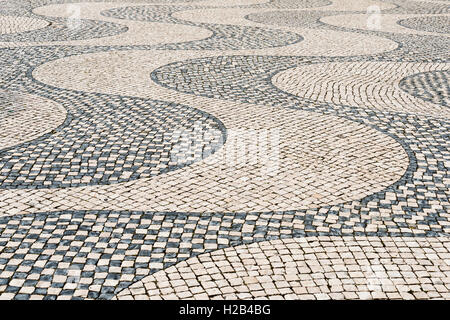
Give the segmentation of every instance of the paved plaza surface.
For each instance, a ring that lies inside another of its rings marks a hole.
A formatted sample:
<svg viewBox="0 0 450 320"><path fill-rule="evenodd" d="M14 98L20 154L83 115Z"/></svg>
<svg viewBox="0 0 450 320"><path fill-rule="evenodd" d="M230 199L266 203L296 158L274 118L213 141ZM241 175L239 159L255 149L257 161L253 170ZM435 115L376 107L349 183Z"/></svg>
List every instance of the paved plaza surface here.
<svg viewBox="0 0 450 320"><path fill-rule="evenodd" d="M450 299L450 0L83 0L1 0L0 9L0 299L431 299Z"/></svg>

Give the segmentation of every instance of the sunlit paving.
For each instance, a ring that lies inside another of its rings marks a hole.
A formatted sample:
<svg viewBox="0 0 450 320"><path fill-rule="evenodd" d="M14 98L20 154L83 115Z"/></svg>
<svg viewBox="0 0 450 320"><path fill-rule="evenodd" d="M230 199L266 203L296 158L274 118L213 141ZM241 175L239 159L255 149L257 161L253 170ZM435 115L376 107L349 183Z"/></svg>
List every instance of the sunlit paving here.
<svg viewBox="0 0 450 320"><path fill-rule="evenodd" d="M279 300L450 299L450 2L446 0L82 0L2 0L0 10L0 299L161 300L259 299ZM212 317L217 311L184 301L177 313ZM270 305L253 305L255 314L270 312Z"/></svg>

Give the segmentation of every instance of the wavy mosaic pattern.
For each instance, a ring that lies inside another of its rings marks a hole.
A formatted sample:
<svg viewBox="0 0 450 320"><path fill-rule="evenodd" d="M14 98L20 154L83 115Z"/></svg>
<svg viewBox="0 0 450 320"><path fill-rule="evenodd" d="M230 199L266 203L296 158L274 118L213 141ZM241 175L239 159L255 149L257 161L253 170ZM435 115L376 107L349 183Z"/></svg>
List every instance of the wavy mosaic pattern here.
<svg viewBox="0 0 450 320"><path fill-rule="evenodd" d="M0 299L449 299L450 171L450 122L448 72L448 2L425 0L172 0L94 1L36 0L1 1L0 5Z"/></svg>
<svg viewBox="0 0 450 320"><path fill-rule="evenodd" d="M382 238L362 237L356 238L326 237L322 238L313 237L281 240L275 240L228 248L200 255L144 278L120 293L117 299L242 299L257 298L308 300L316 298L323 299L419 299L442 298L447 290L449 280L445 273L449 271L449 265L438 257L437 248L445 250L449 247L448 239L426 239L414 240L402 238ZM413 269L421 275L415 282L411 276ZM416 293L417 286L430 289ZM404 261L405 265L399 266L399 261ZM432 256L434 261L430 262Z"/></svg>
<svg viewBox="0 0 450 320"><path fill-rule="evenodd" d="M175 7L142 6L138 7L125 7L118 9L113 9L102 12L104 16L130 20L183 24L205 28L211 31L213 35L207 39L175 44L168 44L157 48L169 50L226 50L249 49L258 49L283 46L293 44L302 40L301 36L293 32L256 27L252 27L235 25L224 25L201 23L195 23L174 18L173 13L182 10L194 9L198 7Z"/></svg>
<svg viewBox="0 0 450 320"><path fill-rule="evenodd" d="M0 109L0 124L2 131L0 134L0 149L4 149L44 135L45 133L58 127L63 124L67 116L67 112L65 108L53 101L39 96L27 94L23 92L17 92L5 91L0 93L1 108Z"/></svg>
<svg viewBox="0 0 450 320"><path fill-rule="evenodd" d="M0 180L2 188L15 188L64 187L105 184L127 181L144 177L155 176L200 160L215 152L225 141L225 130L218 121L209 115L189 107L158 101L144 101L137 99L122 97L101 97L97 100L90 97L89 102L78 96L71 100L72 107L69 111L69 117L62 127L48 135L15 148L10 148L1 152ZM36 163L39 158L43 159Z"/></svg>
<svg viewBox="0 0 450 320"><path fill-rule="evenodd" d="M0 35L0 42L25 42L48 41L54 41L77 40L87 39L95 37L106 37L118 34L127 31L126 27L111 23L105 22L82 20L76 28L72 28L64 21L61 22L51 21L49 26L30 31L16 33L18 32L10 32Z"/></svg>
<svg viewBox="0 0 450 320"><path fill-rule="evenodd" d="M450 33L450 17L446 16L433 16L429 17L420 17L401 20L398 23L403 26L409 28L417 30L427 31L429 32L446 33L446 34Z"/></svg>

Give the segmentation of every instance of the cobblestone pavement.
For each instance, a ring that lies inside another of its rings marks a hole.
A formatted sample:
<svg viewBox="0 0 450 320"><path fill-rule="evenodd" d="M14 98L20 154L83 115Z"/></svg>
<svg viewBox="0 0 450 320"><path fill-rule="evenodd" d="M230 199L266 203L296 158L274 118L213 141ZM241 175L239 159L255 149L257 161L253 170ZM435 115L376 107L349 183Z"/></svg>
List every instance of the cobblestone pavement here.
<svg viewBox="0 0 450 320"><path fill-rule="evenodd" d="M0 299L450 299L450 136L449 35L450 1L444 0L198 0L2 0L0 8Z"/></svg>

